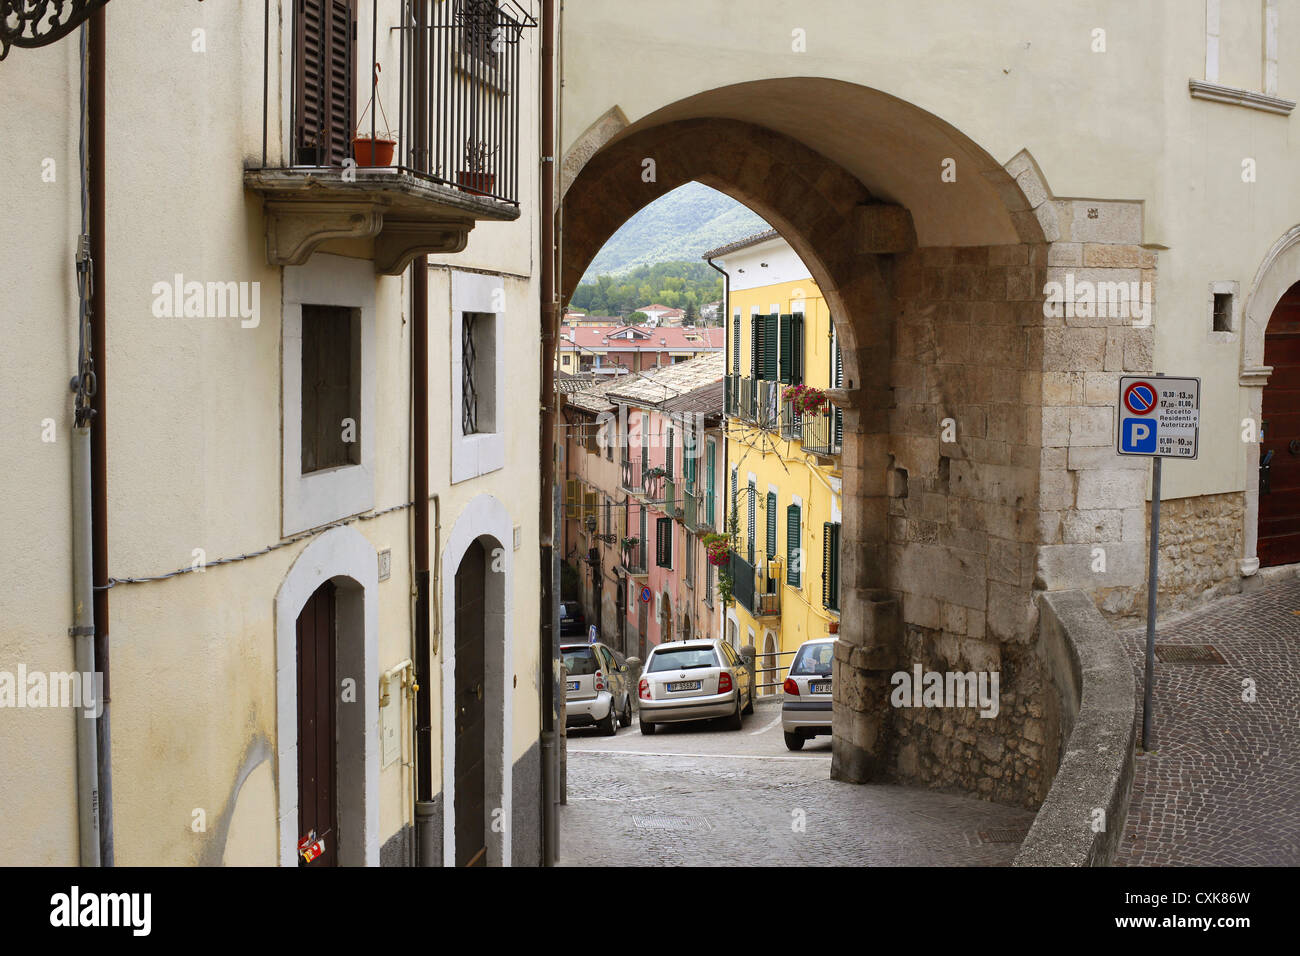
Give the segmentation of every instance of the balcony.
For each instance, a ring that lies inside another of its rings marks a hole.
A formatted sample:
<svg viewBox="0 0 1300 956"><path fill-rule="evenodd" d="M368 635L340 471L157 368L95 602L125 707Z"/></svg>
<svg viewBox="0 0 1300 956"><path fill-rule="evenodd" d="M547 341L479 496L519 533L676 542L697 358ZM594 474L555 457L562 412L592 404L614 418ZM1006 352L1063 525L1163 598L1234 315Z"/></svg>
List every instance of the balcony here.
<svg viewBox="0 0 1300 956"><path fill-rule="evenodd" d="M662 483L663 489L663 507L664 513L671 517L682 518L684 503L678 493L677 483L672 478L665 478Z"/></svg>
<svg viewBox="0 0 1300 956"><path fill-rule="evenodd" d="M767 430L776 430L780 419L780 396L783 386L778 382L732 375L726 378L725 408L728 416L748 422Z"/></svg>
<svg viewBox="0 0 1300 956"><path fill-rule="evenodd" d="M733 550L730 554L730 570L733 580L733 594L737 602L756 618L776 617L780 615L780 587L775 587L768 591L769 579L764 575L760 575L755 566L747 561L738 553Z"/></svg>
<svg viewBox="0 0 1300 956"><path fill-rule="evenodd" d="M622 544L620 564L627 574L635 576L645 575L647 571L647 549L645 540L641 540L635 545Z"/></svg>
<svg viewBox="0 0 1300 956"><path fill-rule="evenodd" d="M799 437L804 451L825 459L833 459L841 454L842 444L842 411L836 407L828 411L803 415L800 424Z"/></svg>
<svg viewBox="0 0 1300 956"><path fill-rule="evenodd" d="M537 24L513 2L499 8L494 0L461 0L455 3L361 2L325 4L325 17L297 16L298 5L285 9L285 23L266 17L262 152L244 172L244 187L264 199L268 261L273 265L300 265L323 246L355 250L359 241L379 274L398 275L418 255L463 251L469 233L479 221L512 221L519 218L520 55L522 31Z"/></svg>
<svg viewBox="0 0 1300 956"><path fill-rule="evenodd" d="M644 461L640 459L623 459L620 464L620 486L626 493L640 495L645 493Z"/></svg>

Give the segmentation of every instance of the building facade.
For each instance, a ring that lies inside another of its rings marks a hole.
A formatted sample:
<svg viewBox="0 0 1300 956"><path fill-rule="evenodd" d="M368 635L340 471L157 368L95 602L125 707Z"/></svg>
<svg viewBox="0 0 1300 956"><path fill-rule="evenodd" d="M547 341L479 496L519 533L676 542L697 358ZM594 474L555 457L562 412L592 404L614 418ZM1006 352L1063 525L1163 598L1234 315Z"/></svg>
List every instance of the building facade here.
<svg viewBox="0 0 1300 956"><path fill-rule="evenodd" d="M817 411L795 406L794 391L803 385L811 398L843 385L833 319L815 281L789 245L773 230L707 252L704 257L729 274L731 323L728 329L726 424L729 515L735 515L728 573L735 601L727 616L729 634L756 649L767 693L777 691L795 651L804 641L837 633L840 619L839 573L842 521L842 413L827 401Z"/></svg>
<svg viewBox="0 0 1300 956"><path fill-rule="evenodd" d="M117 865L296 865L313 832L322 849L311 865L412 864L419 802L423 852L436 864L541 862L539 645L538 316L538 29L502 11L452 25L444 3L406 30L397 5L336 4L327 24L289 3L263 34L263 3L156 6L112 3L100 14L112 87L100 124L107 129L106 181L89 187L106 215L106 254L95 261L92 294L104 296L88 326L106 325L107 352L81 351L75 259L82 220L78 155L80 55L76 34L44 49L8 51L0 155L14 176L8 214L25 227L5 233L0 285L12 338L0 361L3 477L0 671L52 676L75 670L68 622L81 613L78 434L68 376L94 368L102 407L91 427L105 429L104 561L93 626L111 649L111 827ZM67 865L86 860L86 764L78 774L80 709L16 704L0 682L0 815L7 823L0 864ZM449 116L423 122L393 109L435 78L476 86L506 67L517 73L497 112L470 117L453 143ZM379 100L402 125L393 160L356 160L350 139L370 135L372 75ZM427 421L429 525L417 530L412 434ZM431 561L427 633L414 603L419 531L427 533ZM466 60L454 72L429 43L412 48L414 30L451 30ZM413 362L421 334L429 388L417 390ZM93 794L109 826L107 775ZM328 47L338 54L324 68L306 51ZM166 75L168 108L158 112L158 76ZM413 311L415 285L428 289L422 315ZM511 40L494 48L485 39L504 28Z"/></svg>
<svg viewBox="0 0 1300 956"><path fill-rule="evenodd" d="M694 327L652 327L647 324L594 326L566 323L562 328L559 349L559 371L569 373L624 374L629 371L638 372L683 362L700 355L721 352L725 339L725 330Z"/></svg>

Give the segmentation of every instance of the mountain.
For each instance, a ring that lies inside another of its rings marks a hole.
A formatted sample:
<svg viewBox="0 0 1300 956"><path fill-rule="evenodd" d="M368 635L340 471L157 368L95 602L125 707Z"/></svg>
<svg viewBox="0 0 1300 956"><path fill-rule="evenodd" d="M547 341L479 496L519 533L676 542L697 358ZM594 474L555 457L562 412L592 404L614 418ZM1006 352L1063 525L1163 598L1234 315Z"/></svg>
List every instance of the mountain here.
<svg viewBox="0 0 1300 956"><path fill-rule="evenodd" d="M600 274L619 275L637 266L669 261L696 260L707 250L768 229L768 224L746 206L707 186L692 181L665 195L641 210L631 218L611 237L592 262L582 280L591 282Z"/></svg>

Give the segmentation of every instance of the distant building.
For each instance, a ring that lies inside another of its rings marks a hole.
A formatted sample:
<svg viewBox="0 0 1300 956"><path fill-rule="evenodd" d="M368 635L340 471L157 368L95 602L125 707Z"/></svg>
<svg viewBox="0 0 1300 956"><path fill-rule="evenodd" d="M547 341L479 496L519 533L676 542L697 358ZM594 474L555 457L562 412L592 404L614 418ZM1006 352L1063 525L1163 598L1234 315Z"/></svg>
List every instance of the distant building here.
<svg viewBox="0 0 1300 956"><path fill-rule="evenodd" d="M684 310L672 308L658 304L639 307L635 310L643 313L648 316L648 324L653 327L674 326L680 326L685 316Z"/></svg>
<svg viewBox="0 0 1300 956"><path fill-rule="evenodd" d="M567 373L622 374L627 371L637 372L678 363L705 353L722 353L725 340L725 328L706 329L612 325L592 326L583 324L563 327L559 349L559 371Z"/></svg>

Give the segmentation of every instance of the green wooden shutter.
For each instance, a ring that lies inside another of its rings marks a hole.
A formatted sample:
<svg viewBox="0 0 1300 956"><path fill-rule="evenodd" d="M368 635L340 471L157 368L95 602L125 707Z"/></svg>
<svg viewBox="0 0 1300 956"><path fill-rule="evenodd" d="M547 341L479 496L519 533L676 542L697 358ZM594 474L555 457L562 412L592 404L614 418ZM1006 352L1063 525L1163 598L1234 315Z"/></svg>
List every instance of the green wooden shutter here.
<svg viewBox="0 0 1300 956"><path fill-rule="evenodd" d="M787 571L786 578L788 584L797 588L801 586L801 557L800 552L801 516L801 509L799 505L791 504L787 509L787 549L786 553Z"/></svg>
<svg viewBox="0 0 1300 956"><path fill-rule="evenodd" d="M791 328L791 373L789 383L795 385L804 383L804 348L805 332L804 315L795 313L792 317Z"/></svg>
<svg viewBox="0 0 1300 956"><path fill-rule="evenodd" d="M793 315L783 314L779 318L779 378L780 382L787 385L792 384L793 356L793 340L792 333Z"/></svg>
<svg viewBox="0 0 1300 956"><path fill-rule="evenodd" d="M778 505L776 493L768 492L766 500L766 555L770 559L776 555L777 549L777 511Z"/></svg>
<svg viewBox="0 0 1300 956"><path fill-rule="evenodd" d="M761 360L763 327L761 317L754 313L751 317L751 356L750 371L752 380L761 377L762 362Z"/></svg>
<svg viewBox="0 0 1300 956"><path fill-rule="evenodd" d="M776 381L779 373L779 355L778 351L779 341L779 317L776 313L763 317L763 361L761 377L769 381Z"/></svg>
<svg viewBox="0 0 1300 956"><path fill-rule="evenodd" d="M707 499L705 512L708 526L716 529L715 518L715 466L716 444L713 440L708 440L707 445L706 480L706 489Z"/></svg>
<svg viewBox="0 0 1300 956"><path fill-rule="evenodd" d="M749 564L753 565L755 557L756 531L756 515L755 511L756 505L756 489L754 483L750 482L748 486L747 525L747 559Z"/></svg>
<svg viewBox="0 0 1300 956"><path fill-rule="evenodd" d="M840 524L826 522L823 526L823 604L827 609L839 610L839 574Z"/></svg>
<svg viewBox="0 0 1300 956"><path fill-rule="evenodd" d="M656 565L664 568L671 568L672 546L672 519L666 517L656 519L656 531L657 535L656 548Z"/></svg>
<svg viewBox="0 0 1300 956"><path fill-rule="evenodd" d="M737 311L733 318L732 327L732 366L729 372L738 375L740 371L741 339L741 324L740 315Z"/></svg>
<svg viewBox="0 0 1300 956"><path fill-rule="evenodd" d="M665 461L666 480L673 481L675 473L674 466L674 431L670 428L667 432L667 439Z"/></svg>

